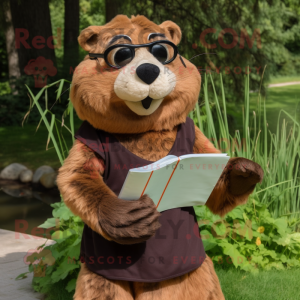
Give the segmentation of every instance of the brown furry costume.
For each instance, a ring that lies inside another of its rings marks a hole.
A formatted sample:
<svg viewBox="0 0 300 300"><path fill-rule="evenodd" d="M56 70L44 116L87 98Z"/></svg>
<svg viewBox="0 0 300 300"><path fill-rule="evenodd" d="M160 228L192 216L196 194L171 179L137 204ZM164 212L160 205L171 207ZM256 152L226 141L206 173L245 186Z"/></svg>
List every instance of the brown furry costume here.
<svg viewBox="0 0 300 300"><path fill-rule="evenodd" d="M157 109L149 115L140 115L133 112L121 97L117 96L116 92L119 75L122 69L112 72L102 68L107 68L104 59L91 60L87 57L79 65L74 73L71 92L71 99L78 115L82 120L86 120L94 127L114 134L121 144L134 154L147 160L156 161L168 154L176 138L177 126L185 121L188 114L194 107L200 91L201 78L195 66L184 58L188 73L179 73L182 64L178 56L173 62L165 66L173 73L172 79L177 85L165 96ZM65 202L72 212L77 215L94 231L109 240L121 243L136 243L144 241L153 236L159 226L159 214L150 198L146 195L135 201L125 201L117 197L104 182L102 176L106 165L99 155L77 140L59 173L58 185ZM175 278L153 283L120 281L107 279L92 272L83 263L77 282L74 300L84 299L136 299L140 300L167 299L179 300L183 299L198 300L224 299L217 276L214 270L212 261L207 257L201 267L189 273ZM168 39L177 45L181 38L180 28L170 20L158 25L141 16L128 18L120 15L104 26L92 26L82 31L78 39L82 48L91 53L103 53L107 45L114 35L124 33L130 37L133 44L148 43L149 33L164 33L165 38L159 37L154 39ZM256 184L262 180L263 172L259 165L244 158L231 158L223 173L206 204L211 211L222 216L238 205L245 203ZM196 126L195 133L194 153L214 153L219 152ZM115 43L129 43L122 38ZM146 49L138 49L136 53L145 53ZM134 216L128 212L134 211ZM83 167L89 164L89 168Z"/></svg>

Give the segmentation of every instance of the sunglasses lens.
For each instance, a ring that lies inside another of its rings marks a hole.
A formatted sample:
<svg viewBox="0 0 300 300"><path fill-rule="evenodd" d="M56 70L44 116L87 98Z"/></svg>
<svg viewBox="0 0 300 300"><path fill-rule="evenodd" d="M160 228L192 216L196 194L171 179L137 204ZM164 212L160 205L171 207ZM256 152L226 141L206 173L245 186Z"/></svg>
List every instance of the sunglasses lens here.
<svg viewBox="0 0 300 300"><path fill-rule="evenodd" d="M110 51L107 57L108 60L111 65L119 67L122 67L130 63L133 58L133 56L132 52L129 48L125 47L117 47L119 48L115 48Z"/></svg>
<svg viewBox="0 0 300 300"><path fill-rule="evenodd" d="M162 63L164 63L170 60L174 55L174 51L173 47L167 44L161 43L160 44L156 44L153 46L152 47L150 51L155 58Z"/></svg>

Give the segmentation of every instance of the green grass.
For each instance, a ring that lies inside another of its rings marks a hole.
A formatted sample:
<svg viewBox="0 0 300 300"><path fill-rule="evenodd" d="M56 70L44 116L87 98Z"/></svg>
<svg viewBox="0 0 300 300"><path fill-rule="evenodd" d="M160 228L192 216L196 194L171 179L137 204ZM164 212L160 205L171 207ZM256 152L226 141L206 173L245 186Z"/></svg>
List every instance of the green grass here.
<svg viewBox="0 0 300 300"><path fill-rule="evenodd" d="M65 288L68 282L66 281L68 280L63 280L58 282L49 288L49 291L47 292L45 300L72 300L73 298L73 294L68 292Z"/></svg>
<svg viewBox="0 0 300 300"><path fill-rule="evenodd" d="M286 111L294 117L296 112L300 119L300 109L296 111L297 103L300 102L300 85L291 85L293 86L276 87L272 87L267 89L266 102L266 106L268 127L272 132L276 132L277 121L278 115L280 110L282 109ZM243 103L227 103L227 105L229 112L234 118L234 122L235 128L233 129L242 128L243 123L242 116L242 111ZM300 76L280 76L271 78L268 83L264 82L264 84L271 84L291 82L296 81L300 81ZM257 101L259 93L255 92L250 94L250 104L249 102L250 113L254 110L256 110Z"/></svg>
<svg viewBox="0 0 300 300"><path fill-rule="evenodd" d="M60 167L61 165L51 141L47 151L46 148L48 133L47 129L43 123L42 124L36 133L36 125L25 124L24 127L18 126L0 127L0 139L1 143L0 154L0 169L12 163L18 162L33 170L42 165L49 165L56 169ZM63 129L64 135L66 139L66 143L70 146L72 145L72 139L70 134L65 134L66 129ZM75 130L79 128L80 124L80 119L75 124Z"/></svg>
<svg viewBox="0 0 300 300"><path fill-rule="evenodd" d="M272 132L275 132L277 123L278 114L281 109L285 110L287 112L293 116L297 113L298 119L299 121L300 113L299 107L297 111L296 111L297 107L297 103L300 102L300 85L291 85L293 86L277 87L269 88L266 98L266 102L267 120L269 128ZM258 94L256 93L250 93L250 107L251 111L255 110Z"/></svg>
<svg viewBox="0 0 300 300"><path fill-rule="evenodd" d="M60 99L63 90L66 84L70 87L71 82L63 79L42 88L37 95L33 94L29 87L25 85L28 91L31 101L29 111L24 117L24 121L32 109L37 109L41 116L40 122L35 126L25 124L23 128L16 126L0 127L0 139L2 141L0 152L0 169L11 163L17 162L25 165L29 168L35 169L41 165L49 165L55 168L59 168L68 154L74 140L75 129L78 128L81 122L77 117L74 117L74 110L71 102L69 101L68 105L62 116L55 116L48 106L48 88L59 87L56 91L56 102ZM44 94L45 110L42 109L39 101Z"/></svg>
<svg viewBox="0 0 300 300"><path fill-rule="evenodd" d="M295 76L297 75L293 76L285 76L271 77L269 82L267 83L270 84L283 83L287 82L300 81L300 77L299 75Z"/></svg>
<svg viewBox="0 0 300 300"><path fill-rule="evenodd" d="M300 299L299 288L300 269L294 269L282 271L262 271L257 274L247 274L244 272L233 270L217 269L216 271L219 278L224 295L226 300L255 300L259 299L270 300L295 300Z"/></svg>
<svg viewBox="0 0 300 300"><path fill-rule="evenodd" d="M296 103L300 102L300 85L293 85L291 86L279 87L275 87L269 88L265 99L266 101L266 111L267 117L268 127L272 132L276 131L277 122L279 111L283 109L294 117L296 113L299 121L300 117L300 104L298 108ZM237 127L233 129L242 128L243 123L242 116L243 103L226 103L230 114L234 117L235 121L235 127ZM258 93L250 93L250 101L249 105L250 113L256 110L258 95Z"/></svg>
<svg viewBox="0 0 300 300"><path fill-rule="evenodd" d="M204 76L203 85L203 89L204 106L200 109L197 104L195 109L190 115L203 133L213 142L214 146L223 152L227 152L230 157L243 157L255 161L263 168L265 175L261 185L256 186L253 197L261 203L266 204L273 217L277 218L285 215L289 216L290 224L299 224L300 205L299 196L300 191L299 170L300 126L299 122L295 120L295 108L291 116L280 107L277 112L282 111L279 120L277 116L270 122L267 113L266 102L261 96L257 95L257 100L250 99L249 75L245 79L245 95L244 104L240 106L240 115L242 115L242 121L239 125L237 130L229 130L228 115L229 111L223 86L222 77L220 73L220 90L216 91L212 76ZM210 92L208 89L208 84L213 88ZM270 131L270 123L274 129ZM294 91L289 96L294 95ZM256 113L251 113L253 109Z"/></svg>

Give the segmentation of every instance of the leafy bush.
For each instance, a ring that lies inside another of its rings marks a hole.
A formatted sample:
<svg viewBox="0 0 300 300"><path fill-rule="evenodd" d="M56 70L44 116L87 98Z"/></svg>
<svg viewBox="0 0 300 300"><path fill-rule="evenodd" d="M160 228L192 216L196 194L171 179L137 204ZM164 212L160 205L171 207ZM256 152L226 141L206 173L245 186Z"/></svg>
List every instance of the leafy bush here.
<svg viewBox="0 0 300 300"><path fill-rule="evenodd" d="M247 205L239 206L227 214L225 218L221 218L211 213L205 206L195 207L195 211L197 216L202 238L206 252L217 264L227 267L233 266L242 270L256 272L260 269L284 269L284 267L289 267L300 266L300 233L293 233L291 229L287 226L287 222L285 218L272 218L266 206L251 198Z"/></svg>
<svg viewBox="0 0 300 300"><path fill-rule="evenodd" d="M300 56L298 55L293 55L286 63L281 66L280 67L278 74L278 75L285 76L298 75L300 71Z"/></svg>
<svg viewBox="0 0 300 300"><path fill-rule="evenodd" d="M12 92L7 84L0 84L1 91L0 114L0 123L2 126L21 125L24 120L24 116L31 106L30 113L27 115L26 122L34 124L38 123L41 117L39 112L36 110L32 110L31 104L29 104L32 100L29 96L28 91L24 90L24 85L30 86L34 86L34 81L32 77L28 76L22 76L17 79L12 79L12 82L15 87ZM47 89L47 93L46 93L40 97L45 101L40 104L43 111L44 110L50 108L52 113L59 115L63 114L65 108L61 105L52 105L56 102L52 100L56 98L54 89ZM39 89L34 87L33 92L38 93ZM48 78L49 86L52 86L51 82L51 78ZM56 86L60 81L55 83Z"/></svg>
<svg viewBox="0 0 300 300"><path fill-rule="evenodd" d="M11 93L11 88L10 90L9 82L7 81L5 82L0 82L0 96L10 93Z"/></svg>
<svg viewBox="0 0 300 300"><path fill-rule="evenodd" d="M70 292L74 291L80 265L79 260L81 240L83 229L83 223L79 217L73 215L63 202L60 202L50 205L54 208L53 213L53 218L48 219L45 223L39 226L41 228L54 228L51 238L57 243L43 247L43 249L50 250L52 256L55 260L54 265L46 265L46 273L44 277L34 277L33 284L34 289L42 293L46 293L53 284L66 279L66 290ZM34 265L30 265L29 270L34 271Z"/></svg>
<svg viewBox="0 0 300 300"><path fill-rule="evenodd" d="M51 239L56 242L47 246L45 244L40 246L35 253L31 253L31 258L35 256L39 258L39 263L35 265L36 260L34 259L29 266L29 272L34 272L33 287L36 291L43 293L47 293L51 288L55 284L62 281L66 281L66 289L70 294L74 291L80 265L78 260L80 252L80 247L83 228L84 224L80 218L73 215L71 211L66 207L63 201L50 205L54 208L52 214L54 216L38 227L47 229L51 234ZM31 100L29 111L36 107L41 117L40 122L43 121L49 133L48 142L51 140L56 151L61 164L67 156L69 150L59 127L64 126L70 133L74 140L74 128L73 107L70 101L67 108L63 114L63 120L69 115L70 129L65 123L56 118L55 114L48 109L47 100L47 89L53 86L58 86L56 100L57 102L60 98L64 87L65 82L71 83L63 79L47 86L41 89L36 97L26 84ZM42 97L45 92L45 111L42 107L39 102ZM24 278L27 273L18 275L17 279ZM46 250L45 255L39 254L41 249ZM47 115L51 116L49 121ZM51 263L48 261L51 257Z"/></svg>
<svg viewBox="0 0 300 300"><path fill-rule="evenodd" d="M29 76L25 76L14 80L15 87L16 87L14 91L10 91L10 89L8 89L2 85L2 89L0 107L0 125L21 125L23 119L25 114L28 110L29 106L29 99L24 88L24 83L31 86L33 85L33 81ZM36 123L38 116L38 112L33 112L32 116Z"/></svg>

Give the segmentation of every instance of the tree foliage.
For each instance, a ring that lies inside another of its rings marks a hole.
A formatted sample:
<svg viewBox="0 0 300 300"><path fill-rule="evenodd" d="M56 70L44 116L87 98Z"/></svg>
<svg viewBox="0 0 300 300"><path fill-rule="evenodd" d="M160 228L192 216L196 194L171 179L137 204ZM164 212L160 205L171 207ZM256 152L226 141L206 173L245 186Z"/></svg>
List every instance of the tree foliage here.
<svg viewBox="0 0 300 300"><path fill-rule="evenodd" d="M249 70L245 67L251 67L250 76L252 89L259 89L262 72L266 64L265 81L271 74L276 75L289 64L292 57L291 48L286 47L292 42L294 46L300 41L299 34L299 13L294 13L297 8L296 0L283 1L277 0L237 0L233 1L225 0L216 1L210 0L201 1L183 0L172 0L130 1L129 4L125 7L125 11L128 16L135 14L143 14L158 24L166 20L172 20L182 28L183 36L180 46L180 51L185 57L190 58L197 54L204 53L216 53L216 55L199 56L191 61L200 69L206 69L201 73L208 73L210 68L217 73L222 72L225 88L230 86L233 91L225 90L232 100L240 100L243 96L243 75ZM254 33L259 33L261 48L257 39L250 43L243 39L241 35L244 29L251 40ZM224 45L218 40L222 31L227 28L231 29L233 33L225 33L223 37ZM209 33L203 38L199 37L207 28L214 29L215 33ZM215 48L210 48L204 43L215 44ZM230 44L234 43L236 38L236 45L232 48ZM297 71L300 72L300 65L297 65Z"/></svg>
<svg viewBox="0 0 300 300"><path fill-rule="evenodd" d="M206 73L222 73L228 101L240 101L243 97L244 74L250 71L251 88L258 91L263 69L267 65L266 71L264 75L264 82L267 82L270 75L294 75L300 72L300 32L299 23L300 13L298 0L220 0L216 1L208 0L193 1L189 0L156 0L138 1L126 0L121 2L116 0L118 7L117 11L128 16L140 14L159 24L166 20L172 20L181 27L183 35L179 46L180 52L184 57L191 59L198 68L202 75ZM73 70L86 54L85 50L79 49L79 59L70 63L69 67L63 67L64 45L64 21L65 9L63 1L55 0L49 0L52 28L52 35L60 39L60 47L55 48L56 64L58 72L54 80L61 78L61 74L68 74L63 77L71 80ZM80 14L79 31L91 25L104 25L110 8L104 0L79 0ZM1 62L1 77L3 81L7 77L7 64ZM0 54L4 61L7 58L5 48L1 48ZM0 31L0 44L4 41ZM215 48L211 48L207 44L215 44ZM262 85L262 94L267 92ZM202 53L203 55L193 58L191 57ZM204 33L208 28L214 32L208 32ZM4 26L0 25L0 29L2 32Z"/></svg>

